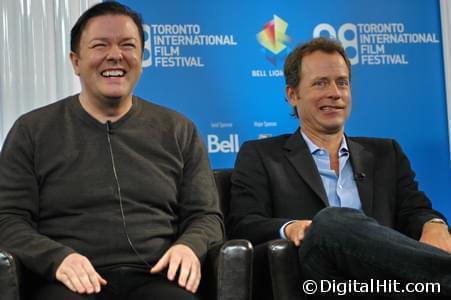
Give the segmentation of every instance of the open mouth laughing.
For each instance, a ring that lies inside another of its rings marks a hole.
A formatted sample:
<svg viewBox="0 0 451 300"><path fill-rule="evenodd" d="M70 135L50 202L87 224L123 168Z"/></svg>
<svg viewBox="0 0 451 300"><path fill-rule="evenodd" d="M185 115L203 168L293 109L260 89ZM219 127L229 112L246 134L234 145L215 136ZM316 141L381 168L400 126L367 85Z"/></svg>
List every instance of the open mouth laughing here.
<svg viewBox="0 0 451 300"><path fill-rule="evenodd" d="M116 77L124 77L126 73L124 70L120 69L109 69L102 72L101 73L102 76L107 78Z"/></svg>

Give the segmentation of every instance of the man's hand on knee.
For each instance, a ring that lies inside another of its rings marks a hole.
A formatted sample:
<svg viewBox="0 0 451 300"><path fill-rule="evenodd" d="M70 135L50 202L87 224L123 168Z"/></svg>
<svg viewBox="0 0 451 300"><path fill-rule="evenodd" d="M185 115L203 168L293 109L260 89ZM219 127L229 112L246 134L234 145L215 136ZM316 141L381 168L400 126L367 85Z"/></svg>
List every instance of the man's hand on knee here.
<svg viewBox="0 0 451 300"><path fill-rule="evenodd" d="M423 227L422 234L420 240L422 242L433 246L441 249L451 254L451 237L446 224L430 223L426 223Z"/></svg>
<svg viewBox="0 0 451 300"><path fill-rule="evenodd" d="M285 228L285 235L287 239L294 242L296 246L300 246L304 238L305 234L309 228L312 222L311 220L298 220L288 224Z"/></svg>
<svg viewBox="0 0 451 300"><path fill-rule="evenodd" d="M88 294L99 293L102 285L106 285L107 281L100 276L87 258L77 253L72 253L65 257L61 264L59 266L56 271L56 279L61 282L67 287L74 292L82 294Z"/></svg>
<svg viewBox="0 0 451 300"><path fill-rule="evenodd" d="M170 281L174 280L178 270L179 272L178 281L178 285L195 294L200 283L201 275L201 267L199 259L195 254L187 245L177 244L168 249L166 252L157 263L150 271L152 273L160 272L167 267L168 268L167 277Z"/></svg>

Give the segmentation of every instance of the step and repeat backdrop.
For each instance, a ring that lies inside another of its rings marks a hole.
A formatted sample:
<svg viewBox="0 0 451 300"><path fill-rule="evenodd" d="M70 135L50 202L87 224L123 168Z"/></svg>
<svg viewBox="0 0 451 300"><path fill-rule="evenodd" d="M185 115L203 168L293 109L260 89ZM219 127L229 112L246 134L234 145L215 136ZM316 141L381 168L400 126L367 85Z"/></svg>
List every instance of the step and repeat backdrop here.
<svg viewBox="0 0 451 300"><path fill-rule="evenodd" d="M302 1L296 0L274 1L153 1L125 0L121 2L142 13L146 33L143 76L134 92L146 99L172 108L186 115L196 123L207 147L213 168L232 168L241 143L250 139L258 139L295 131L299 121L290 116L291 108L286 102L284 94L283 63L286 56L296 45L317 36L333 36L341 41L351 59L352 73L353 112L345 130L349 136L369 136L394 138L398 140L410 159L421 187L432 199L435 207L451 218L451 174L446 107L439 1L421 0L389 0L371 1L349 0L336 1L332 0Z"/></svg>

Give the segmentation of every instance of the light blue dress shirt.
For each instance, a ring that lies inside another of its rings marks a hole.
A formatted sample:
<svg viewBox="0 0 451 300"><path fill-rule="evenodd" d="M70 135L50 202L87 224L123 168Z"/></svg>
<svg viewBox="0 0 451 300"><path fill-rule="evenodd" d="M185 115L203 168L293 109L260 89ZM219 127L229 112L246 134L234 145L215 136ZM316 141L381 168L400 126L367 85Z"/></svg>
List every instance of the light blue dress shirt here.
<svg viewBox="0 0 451 300"><path fill-rule="evenodd" d="M349 158L349 152L345 137L343 136L339 151L339 174L337 176L334 170L330 168L330 161L328 151L319 147L312 142L305 134L301 132L302 136L306 142L312 156L319 172L327 197L330 206L337 207L347 207L361 210L361 202L354 177L354 173ZM284 232L285 226L294 221L291 221L284 224L280 229L280 235L282 238L286 239Z"/></svg>

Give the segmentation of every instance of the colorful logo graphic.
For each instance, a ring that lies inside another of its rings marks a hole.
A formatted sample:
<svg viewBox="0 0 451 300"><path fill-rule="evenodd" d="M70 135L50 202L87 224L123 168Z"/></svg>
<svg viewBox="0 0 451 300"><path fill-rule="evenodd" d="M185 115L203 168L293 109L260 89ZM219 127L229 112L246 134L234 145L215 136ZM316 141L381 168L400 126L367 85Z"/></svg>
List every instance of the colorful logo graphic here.
<svg viewBox="0 0 451 300"><path fill-rule="evenodd" d="M265 24L262 31L257 34L257 39L264 48L265 56L268 61L275 65L286 56L287 51L289 50L286 44L291 41L291 38L285 33L289 24L281 18L276 15L274 15L272 20Z"/></svg>

